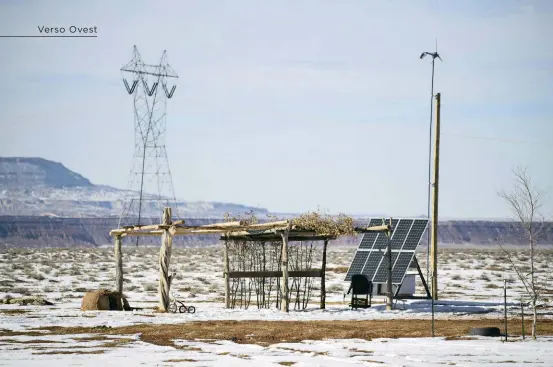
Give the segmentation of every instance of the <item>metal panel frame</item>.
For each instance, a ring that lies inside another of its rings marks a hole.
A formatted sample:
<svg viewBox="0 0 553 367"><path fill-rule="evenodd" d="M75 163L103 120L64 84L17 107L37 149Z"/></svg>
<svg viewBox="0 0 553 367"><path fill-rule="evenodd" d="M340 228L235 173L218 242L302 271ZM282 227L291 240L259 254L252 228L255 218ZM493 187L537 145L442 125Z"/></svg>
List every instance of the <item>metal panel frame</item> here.
<svg viewBox="0 0 553 367"><path fill-rule="evenodd" d="M396 273L395 269L398 264L398 260L403 253L407 253L411 255L407 268L402 273L401 282L392 282L392 284L400 286L403 282L410 265L412 264L416 251L424 233L428 229L429 220L424 218L398 218L396 224L396 228L403 221L411 221L411 224L399 249L393 249L392 253L398 254L392 265L392 278L394 273ZM379 253L381 257L372 275L369 279L374 282L374 280L383 263L384 265L385 250L374 247L380 237L385 235L381 233L377 233L371 247L360 248L365 236L370 234L366 233L361 239L361 240L354 256L354 259L358 252L367 252L368 254L362 267L360 273L364 273L369 259L373 253ZM418 239L417 245L414 250L405 250L403 249L417 220L427 221L425 227ZM350 281L353 274L350 273L353 263L353 259L346 274L345 281ZM381 221L377 218L371 218L369 221L369 225L374 221ZM397 232L393 231L391 240L393 240ZM384 282L376 282L380 284Z"/></svg>

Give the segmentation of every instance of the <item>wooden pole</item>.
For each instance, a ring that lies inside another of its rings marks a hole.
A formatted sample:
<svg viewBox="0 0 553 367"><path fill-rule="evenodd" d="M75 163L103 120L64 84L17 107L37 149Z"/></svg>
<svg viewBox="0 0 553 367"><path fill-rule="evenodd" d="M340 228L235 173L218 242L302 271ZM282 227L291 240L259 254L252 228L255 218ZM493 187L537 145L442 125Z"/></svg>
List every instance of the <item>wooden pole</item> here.
<svg viewBox="0 0 553 367"><path fill-rule="evenodd" d="M507 283L505 278L504 281L504 319L505 337L505 341L509 340L508 339L507 320Z"/></svg>
<svg viewBox="0 0 553 367"><path fill-rule="evenodd" d="M172 246L172 236L168 229L165 229L161 237L161 245L159 259L159 312L167 312L169 307L170 299L170 280L169 269ZM163 209L162 225L171 225L171 217L172 211L170 207L168 207Z"/></svg>
<svg viewBox="0 0 553 367"><path fill-rule="evenodd" d="M123 269L122 246L122 237L119 235L115 237L115 242L114 251L116 266L116 272L115 276L116 280L116 291L122 295L123 289Z"/></svg>
<svg viewBox="0 0 553 367"><path fill-rule="evenodd" d="M438 236L438 204L439 172L440 132L440 119L441 93L436 93L436 109L434 143L434 163L432 191L432 214L431 237L431 252L430 256L431 264L431 270L432 298L437 301L438 297L438 289L437 266Z"/></svg>
<svg viewBox="0 0 553 367"><path fill-rule="evenodd" d="M386 310L393 310L393 299L392 276L392 262L391 239L391 235L390 231L386 231L387 241L387 264L388 268L387 277L387 295ZM390 217L390 227L392 220Z"/></svg>
<svg viewBox="0 0 553 367"><path fill-rule="evenodd" d="M224 247L224 271L225 293L225 306L227 309L230 308L230 286L229 267L228 246L228 242L229 241L225 240Z"/></svg>
<svg viewBox="0 0 553 367"><path fill-rule="evenodd" d="M525 339L524 319L524 308L522 298L521 299L520 305L521 307L521 327L522 339Z"/></svg>
<svg viewBox="0 0 553 367"><path fill-rule="evenodd" d="M282 246L281 263L282 276L281 285L281 311L285 312L289 312L289 287L288 282L289 278L288 267L288 240L289 228L282 232L281 233L282 240L283 244Z"/></svg>
<svg viewBox="0 0 553 367"><path fill-rule="evenodd" d="M326 289L325 285L326 267L326 255L327 251L328 239L324 239L323 250L322 260L321 277L321 294L320 307L321 309L325 309L326 305Z"/></svg>

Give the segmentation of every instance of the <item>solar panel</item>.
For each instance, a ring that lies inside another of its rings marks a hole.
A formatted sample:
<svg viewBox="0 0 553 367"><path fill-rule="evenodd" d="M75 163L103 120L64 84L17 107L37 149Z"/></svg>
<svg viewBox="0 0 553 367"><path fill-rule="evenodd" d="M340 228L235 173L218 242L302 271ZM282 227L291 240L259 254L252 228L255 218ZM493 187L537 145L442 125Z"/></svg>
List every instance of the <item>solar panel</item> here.
<svg viewBox="0 0 553 367"><path fill-rule="evenodd" d="M398 258L394 265L392 273L392 284L402 284L404 276L408 269L411 263L414 256L414 252L400 252Z"/></svg>
<svg viewBox="0 0 553 367"><path fill-rule="evenodd" d="M359 249L371 249L373 246L378 233L372 232L368 232L363 235L361 242L359 246ZM377 226L382 224L382 220L380 219L371 219L369 222L369 227L373 226Z"/></svg>
<svg viewBox="0 0 553 367"><path fill-rule="evenodd" d="M378 283L383 283L387 281L388 267L388 257L386 256L382 256L382 260L378 269L373 279L373 282ZM394 267L393 267L399 253L397 252L392 252L392 272L393 274Z"/></svg>
<svg viewBox="0 0 553 367"><path fill-rule="evenodd" d="M392 255L392 284L401 284L410 265L413 260L415 252L428 224L428 219L396 219L392 221L393 231L391 239ZM344 280L350 281L353 274L362 274L375 283L386 283L388 271L386 252L388 239L384 233L365 233L362 238L356 253ZM372 218L369 222L369 226L375 226L383 224L381 219Z"/></svg>
<svg viewBox="0 0 553 367"><path fill-rule="evenodd" d="M411 229L408 235L402 250L409 251L415 251L421 239L424 232L425 232L428 222L428 220L424 219L415 220Z"/></svg>
<svg viewBox="0 0 553 367"><path fill-rule="evenodd" d="M372 280L379 265L383 257L381 253L377 251L371 251L367 261L361 273L367 277L367 279Z"/></svg>
<svg viewBox="0 0 553 367"><path fill-rule="evenodd" d="M362 271L365 263L370 252L366 251L357 251L348 271L346 277L346 281L350 281L353 274L361 274Z"/></svg>
<svg viewBox="0 0 553 367"><path fill-rule="evenodd" d="M401 250L413 223L413 220L401 220L398 225L394 229L391 241L392 250Z"/></svg>
<svg viewBox="0 0 553 367"><path fill-rule="evenodd" d="M370 250L373 246L374 243L377 236L377 233L372 232L374 233L367 233L363 234L363 236L359 246L359 249L365 249Z"/></svg>

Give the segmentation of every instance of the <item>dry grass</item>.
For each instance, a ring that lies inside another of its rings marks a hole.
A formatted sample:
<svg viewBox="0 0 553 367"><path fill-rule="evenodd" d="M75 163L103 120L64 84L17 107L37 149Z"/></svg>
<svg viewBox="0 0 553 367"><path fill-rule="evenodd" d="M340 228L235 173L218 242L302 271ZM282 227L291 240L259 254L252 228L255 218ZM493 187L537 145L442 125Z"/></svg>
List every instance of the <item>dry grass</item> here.
<svg viewBox="0 0 553 367"><path fill-rule="evenodd" d="M172 359L166 360L163 362L169 363L186 362L198 362L198 360L190 359L186 359L187 358L183 359Z"/></svg>
<svg viewBox="0 0 553 367"><path fill-rule="evenodd" d="M330 267L325 270L328 272L332 272L341 274L343 273L347 273L349 267L345 266L340 266L342 267Z"/></svg>
<svg viewBox="0 0 553 367"><path fill-rule="evenodd" d="M81 334L120 335L141 334L141 341L163 346L174 346L173 339L187 340L204 339L233 340L237 343L244 344L274 344L282 342L299 342L303 340L346 339L354 338L368 340L376 338L431 337L431 324L429 320L396 320L354 321L306 321L302 322L284 321L216 321L194 322L176 325L165 325L161 327L157 325L145 324L113 328L72 327L68 328L60 327L40 328L54 334ZM436 336L453 338L466 336L471 328L486 326L503 328L502 320L436 320ZM542 320L538 325L538 335L553 335L553 320ZM521 320L512 319L509 323L509 331L512 336L520 333ZM0 332L0 336L28 335L31 333L13 332ZM131 339L122 341L110 339L111 344L129 342ZM526 320L526 330L530 330L530 321Z"/></svg>

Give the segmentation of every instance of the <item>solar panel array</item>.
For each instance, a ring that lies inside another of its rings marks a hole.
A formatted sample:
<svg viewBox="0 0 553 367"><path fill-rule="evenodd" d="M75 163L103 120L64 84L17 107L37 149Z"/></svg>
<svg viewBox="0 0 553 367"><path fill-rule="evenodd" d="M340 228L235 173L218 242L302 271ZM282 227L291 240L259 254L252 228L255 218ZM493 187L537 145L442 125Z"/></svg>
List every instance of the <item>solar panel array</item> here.
<svg viewBox="0 0 553 367"><path fill-rule="evenodd" d="M391 239L392 257L392 283L398 285L402 283L406 273L412 261L419 243L428 225L428 219L393 219L392 222L393 231ZM353 274L363 274L374 283L385 283L387 280L387 258L386 254L387 244L387 238L385 233L369 232L363 235L356 253L352 262L346 275L345 281L350 281ZM369 221L369 227L381 225L383 220L374 218Z"/></svg>

